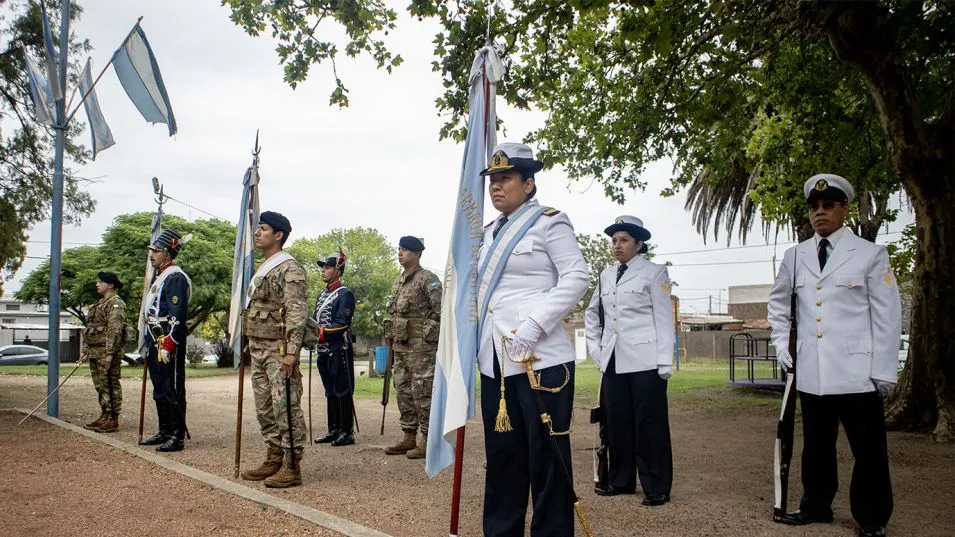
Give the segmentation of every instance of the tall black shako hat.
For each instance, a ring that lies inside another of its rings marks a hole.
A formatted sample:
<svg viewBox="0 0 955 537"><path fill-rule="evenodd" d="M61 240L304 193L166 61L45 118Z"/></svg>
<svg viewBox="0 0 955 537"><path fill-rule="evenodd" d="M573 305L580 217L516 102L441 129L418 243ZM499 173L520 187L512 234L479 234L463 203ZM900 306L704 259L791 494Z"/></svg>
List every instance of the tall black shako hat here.
<svg viewBox="0 0 955 537"><path fill-rule="evenodd" d="M425 248L422 238L411 236L404 236L399 239L399 247L403 248L410 251L418 253L422 252Z"/></svg>
<svg viewBox="0 0 955 537"><path fill-rule="evenodd" d="M604 229L605 234L611 237L618 231L624 231L631 235L636 240L644 243L638 254L645 254L648 250L647 242L651 237L651 233L643 225L642 220L634 216L627 215L623 215L616 218L613 224Z"/></svg>
<svg viewBox="0 0 955 537"><path fill-rule="evenodd" d="M840 176L832 174L818 174L809 178L804 184L804 193L808 203L810 203L816 200L830 200L848 203L854 199L854 190L851 184L844 178Z"/></svg>
<svg viewBox="0 0 955 537"><path fill-rule="evenodd" d="M344 274L345 269L346 257L342 249L339 247L339 252L322 259L317 260L316 262L320 267L333 266L337 268L341 274Z"/></svg>
<svg viewBox="0 0 955 537"><path fill-rule="evenodd" d="M481 172L480 176L486 176L497 173L513 170L519 171L523 177L532 176L543 168L543 163L535 159L531 148L525 144L506 142L497 145L494 149L488 167Z"/></svg>
<svg viewBox="0 0 955 537"><path fill-rule="evenodd" d="M259 218L259 223L268 225L272 228L274 232L283 232L283 237L282 241L284 244L292 230L291 224L287 217L279 213L271 211L265 211L260 213Z"/></svg>
<svg viewBox="0 0 955 537"><path fill-rule="evenodd" d="M123 286L116 273L104 271L100 271L97 276L99 280L103 282L103 283L112 284L116 290L120 290Z"/></svg>
<svg viewBox="0 0 955 537"><path fill-rule="evenodd" d="M164 229L159 236L147 249L157 251L167 251L172 258L176 258L180 252L182 246L192 238L192 234L188 234L184 237L177 232L171 229Z"/></svg>

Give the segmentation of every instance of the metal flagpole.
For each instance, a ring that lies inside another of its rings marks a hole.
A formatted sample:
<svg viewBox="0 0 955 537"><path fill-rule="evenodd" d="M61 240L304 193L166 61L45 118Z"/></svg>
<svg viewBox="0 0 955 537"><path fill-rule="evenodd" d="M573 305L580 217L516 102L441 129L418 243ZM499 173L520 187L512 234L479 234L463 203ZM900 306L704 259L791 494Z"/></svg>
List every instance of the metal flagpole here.
<svg viewBox="0 0 955 537"><path fill-rule="evenodd" d="M48 341L48 387L49 399L47 407L47 414L52 417L58 417L59 409L58 383L60 359L59 350L61 298L61 284L60 280L62 264L62 228L64 185L63 173L66 131L65 86L67 78L67 55L69 48L69 25L71 10L71 1L61 1L60 48L57 67L59 72L60 96L55 102L56 112L54 170L52 186L49 290Z"/></svg>

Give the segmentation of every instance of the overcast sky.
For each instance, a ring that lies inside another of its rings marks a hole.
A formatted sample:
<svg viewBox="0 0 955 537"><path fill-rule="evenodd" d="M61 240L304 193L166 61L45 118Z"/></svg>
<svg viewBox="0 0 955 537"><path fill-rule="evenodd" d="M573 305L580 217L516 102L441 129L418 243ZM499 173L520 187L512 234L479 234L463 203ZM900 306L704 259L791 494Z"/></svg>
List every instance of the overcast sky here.
<svg viewBox="0 0 955 537"><path fill-rule="evenodd" d="M330 65L313 66L308 80L293 91L284 81L271 37L251 38L229 20L229 10L214 1L80 0L85 12L73 31L92 42L93 73L98 72L141 14L143 27L158 60L180 131L170 139L165 125L148 125L138 114L110 68L97 87L98 97L117 144L77 171L81 176L96 180L87 188L98 201L96 212L79 226L64 226L64 248L99 241L102 232L119 214L155 210L150 180L156 175L168 194L216 216L236 222L239 209L242 175L249 164L256 129L261 130L261 206L287 215L294 229L290 239L319 236L332 228L373 227L395 242L402 235L424 236L427 247L422 260L424 266L441 270L445 262L464 146L437 139L443 119L436 114L434 100L443 92L439 75L431 71L433 35L438 31L434 22L416 22L402 15L406 0L394 4L400 13L399 28L389 34L389 46L406 60L392 75L376 70L371 59L340 59L338 72L351 91L349 109L330 108L327 103L333 84ZM685 195L665 199L658 194L669 182L671 162L660 162L646 170L647 191L630 191L623 207L603 197L601 186L569 181L561 169L538 174L539 202L566 211L579 233L600 233L618 214L633 214L643 219L659 254L655 261L671 261L670 274L684 311L706 313L712 295L713 309L726 310L727 286L768 283L773 281L773 246L725 250L726 242L704 244L683 208ZM498 134L498 141L518 141L543 123L542 113L513 111L498 102L506 132ZM8 294L19 288L21 279L49 255L49 221L33 228L26 262L14 280L4 285ZM171 201L165 211L191 219L208 217L203 213ZM902 222L893 224L879 242L897 239ZM494 218L493 206L486 202L485 222ZM757 232L748 245L765 243ZM777 248L778 260L788 245ZM89 146L88 131L81 140Z"/></svg>

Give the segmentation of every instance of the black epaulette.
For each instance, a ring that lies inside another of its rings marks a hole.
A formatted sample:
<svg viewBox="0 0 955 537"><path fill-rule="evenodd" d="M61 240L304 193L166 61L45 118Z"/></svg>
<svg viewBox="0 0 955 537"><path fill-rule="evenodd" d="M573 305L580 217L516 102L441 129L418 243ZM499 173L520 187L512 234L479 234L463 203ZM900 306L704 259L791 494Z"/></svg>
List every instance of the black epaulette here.
<svg viewBox="0 0 955 537"><path fill-rule="evenodd" d="M561 211L557 209L553 208L549 208L545 210L544 210L542 214L546 216L554 216L560 213Z"/></svg>

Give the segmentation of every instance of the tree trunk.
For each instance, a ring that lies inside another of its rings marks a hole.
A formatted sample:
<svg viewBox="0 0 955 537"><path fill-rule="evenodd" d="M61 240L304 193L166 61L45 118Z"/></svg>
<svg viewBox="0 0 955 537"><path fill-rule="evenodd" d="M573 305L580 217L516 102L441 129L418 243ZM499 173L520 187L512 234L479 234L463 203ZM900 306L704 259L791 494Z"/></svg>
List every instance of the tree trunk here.
<svg viewBox="0 0 955 537"><path fill-rule="evenodd" d="M892 429L931 432L937 441L955 441L955 407L953 370L955 351L952 330L955 325L955 302L953 298L953 284L955 269L952 265L955 222L951 209L955 206L955 190L950 173L938 176L938 185L944 192L929 200L919 200L915 203L917 236L914 275L912 289L912 328L910 338L909 357L897 388L890 397L887 413L887 426Z"/></svg>
<svg viewBox="0 0 955 537"><path fill-rule="evenodd" d="M955 441L955 266L955 217L952 213L955 206L955 124L952 100L948 101L933 123L927 123L916 92L916 80L899 45L901 40L891 22L892 16L881 2L814 2L808 7L816 22L826 33L837 56L859 70L874 100L886 135L887 154L913 204L916 215L916 246L909 356L899 384L889 401L887 425L894 429L921 431L931 430L936 441Z"/></svg>

